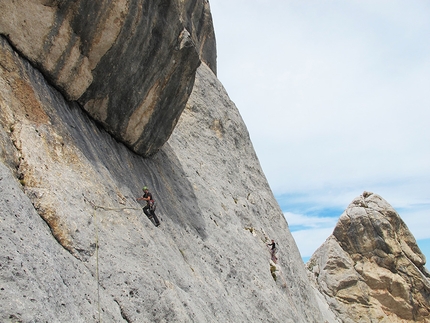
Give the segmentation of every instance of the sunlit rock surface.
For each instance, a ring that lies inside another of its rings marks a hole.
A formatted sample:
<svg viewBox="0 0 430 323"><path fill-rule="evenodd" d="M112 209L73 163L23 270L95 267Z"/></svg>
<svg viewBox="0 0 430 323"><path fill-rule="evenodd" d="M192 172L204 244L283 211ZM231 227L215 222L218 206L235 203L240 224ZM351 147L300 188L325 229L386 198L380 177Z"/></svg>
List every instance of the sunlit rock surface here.
<svg viewBox="0 0 430 323"><path fill-rule="evenodd" d="M198 70L192 94L172 136L156 155L150 158L141 157L113 138L87 115L76 102L66 102L60 92L49 86L42 75L23 59L2 39L0 43L0 242L0 322L261 322L318 323L328 321L315 298L299 253L282 213L268 185L252 146L247 130L236 108L210 68L202 63ZM162 225L156 228L143 213L136 197L141 196L143 185L148 185L158 204L157 212ZM278 264L271 267L267 244L273 237L279 244Z"/></svg>
<svg viewBox="0 0 430 323"><path fill-rule="evenodd" d="M216 77L215 40L208 0L121 0L111 1L5 0L0 4L0 322L285 322L289 323L392 322L429 321L429 284L424 258L406 227L392 208L376 194L367 193L353 202L341 219L334 233L309 262L310 280L288 226L263 174L245 126L238 111ZM161 226L157 228L144 214L136 198L141 196L143 185L148 185L156 200ZM274 238L279 246L277 265L271 262L267 243Z"/></svg>
<svg viewBox="0 0 430 323"><path fill-rule="evenodd" d="M319 290L325 297L334 311L338 313L340 318L345 322L430 322L430 275L424 266L426 261L416 243L415 239L395 210L379 195L368 192L364 193L352 202L341 216L332 234L320 248L312 256L307 265Z"/></svg>

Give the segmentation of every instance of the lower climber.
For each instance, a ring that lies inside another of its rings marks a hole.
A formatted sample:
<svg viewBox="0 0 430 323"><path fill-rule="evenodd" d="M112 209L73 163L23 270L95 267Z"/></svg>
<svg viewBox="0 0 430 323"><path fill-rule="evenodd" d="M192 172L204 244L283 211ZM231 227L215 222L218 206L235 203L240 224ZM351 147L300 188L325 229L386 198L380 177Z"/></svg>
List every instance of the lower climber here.
<svg viewBox="0 0 430 323"><path fill-rule="evenodd" d="M271 254L271 259L275 264L277 263L277 259L276 255L277 249L275 241L272 238L271 242L272 243L267 245L272 248L270 250Z"/></svg>
<svg viewBox="0 0 430 323"><path fill-rule="evenodd" d="M155 208L156 208L154 199L153 198L151 193L149 192L148 187L144 186L142 190L144 191L144 195L141 197L136 199L137 201L144 200L145 200L147 204L145 205L147 206L143 207L143 211L148 217L149 218L154 221L156 227L157 227L161 224L160 223L156 215L155 214Z"/></svg>

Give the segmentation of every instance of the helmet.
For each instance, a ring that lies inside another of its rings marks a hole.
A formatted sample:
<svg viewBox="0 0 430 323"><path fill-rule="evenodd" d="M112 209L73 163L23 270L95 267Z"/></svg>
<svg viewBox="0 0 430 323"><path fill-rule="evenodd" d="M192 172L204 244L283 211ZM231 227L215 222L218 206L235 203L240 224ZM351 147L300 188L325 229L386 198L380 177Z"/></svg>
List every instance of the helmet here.
<svg viewBox="0 0 430 323"><path fill-rule="evenodd" d="M143 191L148 190L148 187L146 186L145 185L142 189Z"/></svg>

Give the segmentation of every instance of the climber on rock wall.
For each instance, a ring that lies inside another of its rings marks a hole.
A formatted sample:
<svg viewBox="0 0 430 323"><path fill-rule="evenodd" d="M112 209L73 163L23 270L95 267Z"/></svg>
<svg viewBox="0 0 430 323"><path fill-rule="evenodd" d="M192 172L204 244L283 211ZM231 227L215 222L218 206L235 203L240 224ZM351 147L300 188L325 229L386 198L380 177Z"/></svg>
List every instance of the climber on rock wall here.
<svg viewBox="0 0 430 323"><path fill-rule="evenodd" d="M160 223L155 213L155 202L153 198L151 193L149 192L148 187L144 186L142 190L144 191L144 195L141 197L136 199L137 201L144 200L145 200L147 204L145 205L147 206L143 207L143 211L148 217L149 218L155 222L155 226L157 227L161 224Z"/></svg>
<svg viewBox="0 0 430 323"><path fill-rule="evenodd" d="M277 249L275 241L272 239L270 244L267 245L272 248L270 249L271 255L271 259L275 264L277 263L277 259L276 254Z"/></svg>

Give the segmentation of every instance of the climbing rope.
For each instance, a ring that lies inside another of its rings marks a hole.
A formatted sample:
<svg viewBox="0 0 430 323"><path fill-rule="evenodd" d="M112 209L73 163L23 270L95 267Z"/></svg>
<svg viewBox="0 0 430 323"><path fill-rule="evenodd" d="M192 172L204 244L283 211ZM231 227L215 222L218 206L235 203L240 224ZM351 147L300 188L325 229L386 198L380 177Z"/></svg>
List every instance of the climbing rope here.
<svg viewBox="0 0 430 323"><path fill-rule="evenodd" d="M115 211L117 212L125 210L141 210L141 208L126 207L118 208L111 208L98 205L97 205L90 201L88 201L92 206L95 210L100 209L102 209L106 211Z"/></svg>
<svg viewBox="0 0 430 323"><path fill-rule="evenodd" d="M98 322L101 323L101 319L100 300L100 290L99 271L99 257L98 253L99 247L98 232L98 228L96 214L96 208L94 208L93 216L95 225L95 235L96 251L95 249L96 255L96 273L97 289L98 309Z"/></svg>
<svg viewBox="0 0 430 323"><path fill-rule="evenodd" d="M95 241L96 269L97 292L98 314L98 322L101 323L101 319L100 296L100 290L99 267L99 246L98 227L97 216L96 218L97 213L97 209L101 209L107 211L115 211L117 212L125 210L140 210L140 208L127 207L115 208L106 207L99 205L97 205L93 202L86 198L84 194L83 193L84 199L84 200L88 202L92 207L93 209L93 215L95 230Z"/></svg>

